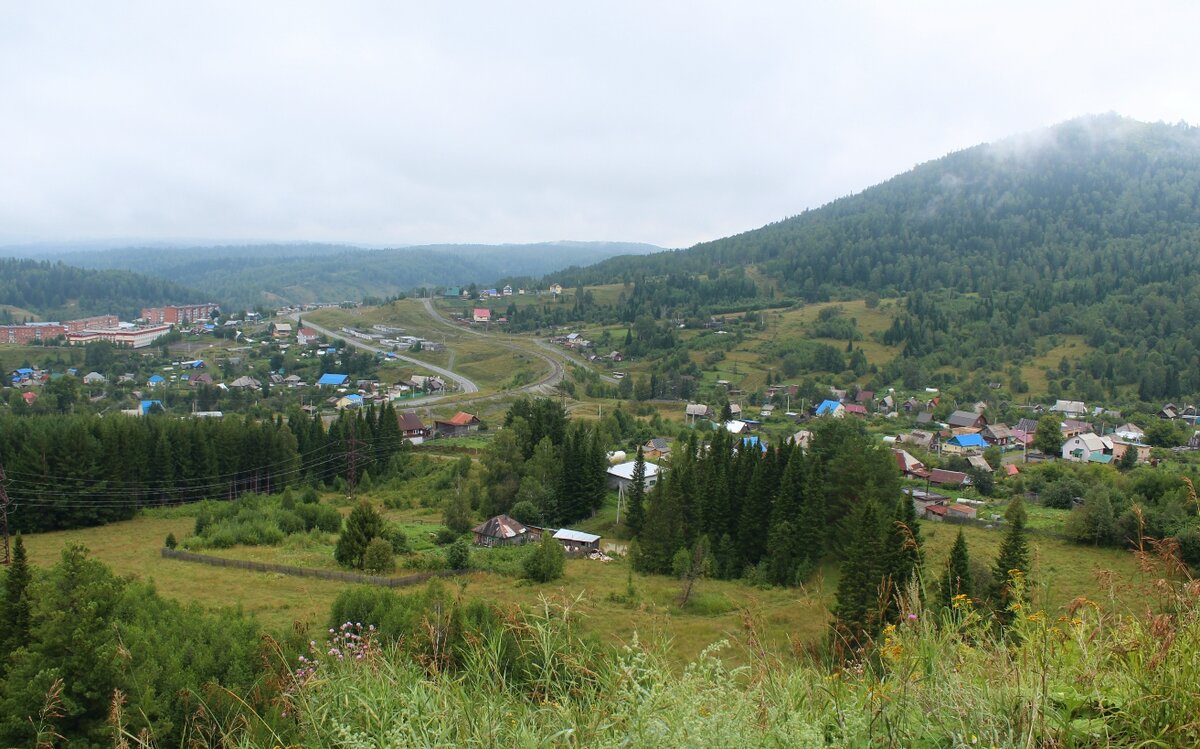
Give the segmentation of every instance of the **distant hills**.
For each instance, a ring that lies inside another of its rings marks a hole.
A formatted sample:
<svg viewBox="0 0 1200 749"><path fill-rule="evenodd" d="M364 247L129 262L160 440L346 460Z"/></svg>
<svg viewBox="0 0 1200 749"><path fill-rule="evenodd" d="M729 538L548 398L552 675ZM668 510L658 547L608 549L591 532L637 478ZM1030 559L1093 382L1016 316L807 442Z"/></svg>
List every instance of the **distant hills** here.
<svg viewBox="0 0 1200 749"><path fill-rule="evenodd" d="M188 246L159 245L109 248L36 245L0 249L0 254L36 255L88 268L130 270L202 290L203 294L232 308L320 301L357 300L367 296L389 297L417 287L499 283L505 279L538 278L567 266L592 264L614 255L638 255L662 250L652 245L618 242L557 242L505 245L451 244L368 250L357 246L313 243Z"/></svg>
<svg viewBox="0 0 1200 749"><path fill-rule="evenodd" d="M689 249L634 258L614 258L591 267L553 275L565 284L612 282L631 275L660 275L753 265L783 293L818 300L845 288L891 295L945 287L966 291L1021 289L1057 281L1097 280L1100 293L1150 282L1170 282L1200 267L1200 128L1142 123L1112 115L1079 118L1049 129L970 148L921 165L886 182L818 208L745 233L699 244Z"/></svg>
<svg viewBox="0 0 1200 749"><path fill-rule="evenodd" d="M55 262L0 258L0 323L24 323L23 314L14 314L10 308L31 312L44 319L67 319L105 313L116 313L124 319L137 318L142 307L174 302L194 302L203 300L203 295L182 285L122 270L90 270Z"/></svg>

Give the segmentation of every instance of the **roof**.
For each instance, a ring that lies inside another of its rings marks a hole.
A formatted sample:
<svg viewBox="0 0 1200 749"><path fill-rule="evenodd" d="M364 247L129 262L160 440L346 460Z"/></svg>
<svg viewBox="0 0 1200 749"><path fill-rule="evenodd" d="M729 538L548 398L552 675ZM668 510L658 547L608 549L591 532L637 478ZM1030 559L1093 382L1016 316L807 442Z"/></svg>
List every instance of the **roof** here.
<svg viewBox="0 0 1200 749"><path fill-rule="evenodd" d="M473 308L473 315L477 317L484 316L490 316L491 310L487 308Z"/></svg>
<svg viewBox="0 0 1200 749"><path fill-rule="evenodd" d="M629 461L609 467L607 474L625 480L632 480L634 469L636 465L636 461ZM645 478L655 477L659 472L659 466L653 463L645 462Z"/></svg>
<svg viewBox="0 0 1200 749"><path fill-rule="evenodd" d="M964 514L969 516L973 516L978 513L975 508L965 505L956 503L948 506L947 508L947 512L952 512Z"/></svg>
<svg viewBox="0 0 1200 749"><path fill-rule="evenodd" d="M349 380L348 375L344 374L326 373L321 375L317 383L318 385L327 386L339 386L344 384Z"/></svg>
<svg viewBox="0 0 1200 749"><path fill-rule="evenodd" d="M601 536L573 530L569 529L561 529L554 533L553 538L557 540L564 540L585 543L593 543L599 540Z"/></svg>
<svg viewBox="0 0 1200 749"><path fill-rule="evenodd" d="M425 427L418 415L414 411L400 412L397 417L400 429L403 431L412 431L424 429Z"/></svg>
<svg viewBox="0 0 1200 749"><path fill-rule="evenodd" d="M932 413L928 411L921 411L917 416L915 421L919 424L924 424L932 422Z"/></svg>
<svg viewBox="0 0 1200 749"><path fill-rule="evenodd" d="M518 521L506 515L502 514L491 518L473 529L474 533L491 538L510 539L528 532L528 528Z"/></svg>
<svg viewBox="0 0 1200 749"><path fill-rule="evenodd" d="M477 417L468 413L460 411L449 419L443 420L437 420L437 423L454 425L455 426L468 426L478 421Z"/></svg>
<svg viewBox="0 0 1200 749"><path fill-rule="evenodd" d="M856 404L848 404L844 406L846 412L855 414L864 415L867 413L865 406Z"/></svg>
<svg viewBox="0 0 1200 749"><path fill-rule="evenodd" d="M944 505L932 504L925 507L925 512L928 514L933 514L943 516L947 513L948 508Z"/></svg>
<svg viewBox="0 0 1200 749"><path fill-rule="evenodd" d="M645 443L645 448L662 451L670 449L668 439L657 437L651 439Z"/></svg>
<svg viewBox="0 0 1200 749"><path fill-rule="evenodd" d="M148 380L148 382L153 383L159 383L164 382L164 378L161 376L156 374L151 376Z"/></svg>
<svg viewBox="0 0 1200 749"><path fill-rule="evenodd" d="M1019 475L1019 469L1016 464L1008 463L1010 464L1005 464L1005 469L1006 475L1010 476Z"/></svg>
<svg viewBox="0 0 1200 749"><path fill-rule="evenodd" d="M1112 462L1113 456L1109 454L1099 453L1093 453L1088 456L1088 461L1098 463L1107 464Z"/></svg>
<svg viewBox="0 0 1200 749"><path fill-rule="evenodd" d="M986 426L983 431L983 433L991 436L996 439L1009 439L1012 435L1010 429L1004 424L999 423Z"/></svg>
<svg viewBox="0 0 1200 749"><path fill-rule="evenodd" d="M819 415L831 414L844 407L840 402L833 400L825 400L816 408L816 414Z"/></svg>
<svg viewBox="0 0 1200 749"><path fill-rule="evenodd" d="M686 415L701 416L706 416L709 411L709 406L702 404L693 404L689 403L686 407L685 411Z"/></svg>
<svg viewBox="0 0 1200 749"><path fill-rule="evenodd" d="M986 448L988 445L981 435L977 434L959 434L948 440L948 443L963 447L971 447Z"/></svg>
<svg viewBox="0 0 1200 749"><path fill-rule="evenodd" d="M1085 433L1071 439L1071 443L1077 440L1085 446L1089 452L1100 452L1106 449L1112 450L1112 444L1111 439L1099 436L1093 433Z"/></svg>
<svg viewBox="0 0 1200 749"><path fill-rule="evenodd" d="M145 415L150 413L156 407L161 410L163 409L163 403L159 400L142 400L139 404L139 410L141 414Z"/></svg>
<svg viewBox="0 0 1200 749"><path fill-rule="evenodd" d="M1061 413L1078 413L1082 414L1087 412L1085 404L1080 401L1060 400L1056 400L1054 405L1049 408L1049 411Z"/></svg>
<svg viewBox="0 0 1200 749"><path fill-rule="evenodd" d="M952 427L968 427L975 426L981 416L973 411L960 410L956 410L949 417L947 423Z"/></svg>
<svg viewBox="0 0 1200 749"><path fill-rule="evenodd" d="M968 478L965 473L938 468L933 470L930 475L929 479L932 483L943 484L953 484L960 485L966 483Z"/></svg>
<svg viewBox="0 0 1200 749"><path fill-rule="evenodd" d="M855 397L856 402L861 403L869 402L874 399L874 392L867 390L860 390Z"/></svg>
<svg viewBox="0 0 1200 749"><path fill-rule="evenodd" d="M760 452L767 452L767 447L765 443L761 441L757 435L750 435L742 438L742 445L746 447L758 447Z"/></svg>
<svg viewBox="0 0 1200 749"><path fill-rule="evenodd" d="M981 456L974 455L967 458L968 463L973 467L990 472L994 471L993 470L989 463Z"/></svg>
<svg viewBox="0 0 1200 749"><path fill-rule="evenodd" d="M732 420L724 423L725 430L732 434L739 434L746 430L748 426L747 422L740 420Z"/></svg>

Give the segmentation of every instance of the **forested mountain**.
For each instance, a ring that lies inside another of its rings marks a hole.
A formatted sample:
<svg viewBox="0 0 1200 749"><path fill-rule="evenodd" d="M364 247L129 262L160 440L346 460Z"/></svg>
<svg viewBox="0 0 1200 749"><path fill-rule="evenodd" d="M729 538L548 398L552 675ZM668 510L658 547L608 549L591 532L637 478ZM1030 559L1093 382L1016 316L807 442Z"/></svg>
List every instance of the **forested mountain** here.
<svg viewBox="0 0 1200 749"><path fill-rule="evenodd" d="M166 303L200 302L205 295L175 283L123 270L90 270L55 262L0 258L0 305L6 305L33 312L47 319L63 319L111 312L127 319L139 316L142 307ZM0 310L0 323L23 321L8 319L14 317L6 310Z"/></svg>
<svg viewBox="0 0 1200 749"><path fill-rule="evenodd" d="M374 250L347 245L317 244L262 244L182 247L126 247L103 250L77 251L40 247L13 248L20 253L37 253L84 267L128 269L203 289L209 296L226 301L232 308L316 301L358 300L365 296L389 297L423 285L436 286L494 283L506 278L537 277L570 265L593 263L616 254L642 254L660 249L650 245L615 242L551 242L515 245L435 245Z"/></svg>
<svg viewBox="0 0 1200 749"><path fill-rule="evenodd" d="M552 276L567 286L660 276L678 279L682 273L740 277L745 266L757 266L757 294L811 301L866 294L905 297L902 313L885 342L903 345L906 359L919 360L927 369L948 365L960 368L982 355L992 370L1028 356L1035 337L1052 333L1084 335L1088 344L1103 351L1071 378L1095 397L1098 386L1135 385L1146 400L1200 393L1200 129L1183 125L1148 124L1108 115L1073 120L1053 128L950 154L865 191L760 229L679 251L616 259Z"/></svg>

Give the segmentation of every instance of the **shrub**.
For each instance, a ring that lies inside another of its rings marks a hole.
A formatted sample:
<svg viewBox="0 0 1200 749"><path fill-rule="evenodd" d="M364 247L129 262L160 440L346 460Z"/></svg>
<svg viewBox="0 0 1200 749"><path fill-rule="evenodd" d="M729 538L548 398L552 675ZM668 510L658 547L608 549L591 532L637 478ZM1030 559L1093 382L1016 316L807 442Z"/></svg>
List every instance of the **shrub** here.
<svg viewBox="0 0 1200 749"><path fill-rule="evenodd" d="M336 533L340 531L342 523L341 514L332 506L320 504L302 504L296 508L296 514L304 520L306 531L316 529L328 533Z"/></svg>
<svg viewBox="0 0 1200 749"><path fill-rule="evenodd" d="M526 558L524 565L524 577L531 580L544 583L562 577L565 560L565 552L561 544L549 534L543 534L542 538L533 554Z"/></svg>
<svg viewBox="0 0 1200 749"><path fill-rule="evenodd" d="M357 569L363 569L364 559L367 547L371 541L383 533L383 519L371 504L364 500L359 503L348 517L335 549L335 559L340 565Z"/></svg>
<svg viewBox="0 0 1200 749"><path fill-rule="evenodd" d="M319 501L319 495L315 487L309 485L304 491L301 496L301 502L304 504L317 504Z"/></svg>
<svg viewBox="0 0 1200 749"><path fill-rule="evenodd" d="M410 552L411 548L409 540L403 529L397 527L393 527L385 530L385 536L389 542L394 553L397 554L406 554Z"/></svg>
<svg viewBox="0 0 1200 749"><path fill-rule="evenodd" d="M464 539L460 538L448 547L446 551L446 562L450 569L457 570L465 570L469 566L471 553L470 544Z"/></svg>
<svg viewBox="0 0 1200 749"><path fill-rule="evenodd" d="M383 537L377 537L370 542L365 550L363 567L366 571L374 573L389 573L395 571L395 563L392 543Z"/></svg>
<svg viewBox="0 0 1200 749"><path fill-rule="evenodd" d="M453 543L455 540L459 539L461 534L457 533L446 527L441 527L437 530L434 541L437 545L442 546Z"/></svg>
<svg viewBox="0 0 1200 749"><path fill-rule="evenodd" d="M280 510L276 516L276 523L279 529L285 534L290 535L296 533L300 533L309 530L307 526L306 521L297 514L286 510Z"/></svg>
<svg viewBox="0 0 1200 749"><path fill-rule="evenodd" d="M169 549L176 549L178 544L175 535L172 533L168 533L164 542L164 546Z"/></svg>

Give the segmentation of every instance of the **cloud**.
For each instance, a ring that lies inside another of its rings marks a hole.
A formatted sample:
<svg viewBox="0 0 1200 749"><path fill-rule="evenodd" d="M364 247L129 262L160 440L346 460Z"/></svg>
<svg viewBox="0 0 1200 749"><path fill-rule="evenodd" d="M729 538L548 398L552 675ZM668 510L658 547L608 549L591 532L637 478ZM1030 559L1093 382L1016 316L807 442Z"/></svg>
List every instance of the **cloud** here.
<svg viewBox="0 0 1200 749"><path fill-rule="evenodd" d="M0 32L0 143L0 240L141 237L296 239L390 243L627 239L679 246L754 227L862 188L949 151L1091 112L1116 111L1141 119L1200 122L1191 31L1200 23L1200 6L1170 2L1135 12L1115 3L899 6L856 2L821 9L790 3L420 3L268 3L87 5L43 2L10 8Z"/></svg>

